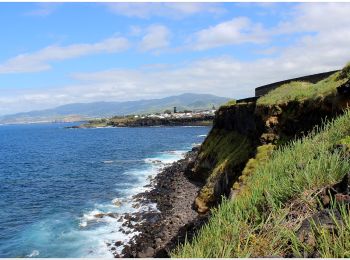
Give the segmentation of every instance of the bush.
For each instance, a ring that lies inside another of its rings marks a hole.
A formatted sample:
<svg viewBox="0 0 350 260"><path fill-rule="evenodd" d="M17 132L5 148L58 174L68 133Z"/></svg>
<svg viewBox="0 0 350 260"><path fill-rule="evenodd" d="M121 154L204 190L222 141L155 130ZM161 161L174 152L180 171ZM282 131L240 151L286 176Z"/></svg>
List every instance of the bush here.
<svg viewBox="0 0 350 260"><path fill-rule="evenodd" d="M346 79L350 78L350 61L340 72L337 79L340 80Z"/></svg>

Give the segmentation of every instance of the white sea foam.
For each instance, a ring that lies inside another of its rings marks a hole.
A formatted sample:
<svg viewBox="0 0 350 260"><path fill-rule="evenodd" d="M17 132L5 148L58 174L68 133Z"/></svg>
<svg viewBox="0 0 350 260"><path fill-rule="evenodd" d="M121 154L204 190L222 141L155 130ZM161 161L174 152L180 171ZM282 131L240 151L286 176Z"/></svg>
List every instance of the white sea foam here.
<svg viewBox="0 0 350 260"><path fill-rule="evenodd" d="M171 151L167 151L159 152L159 156L145 159L145 162L152 163L156 165L160 165L164 166L172 163L184 157L184 156L187 151L185 150L169 150Z"/></svg>
<svg viewBox="0 0 350 260"><path fill-rule="evenodd" d="M118 159L120 160L104 160L101 162L106 164L117 163L125 163L140 162L144 160L131 160L133 159L122 160Z"/></svg>
<svg viewBox="0 0 350 260"><path fill-rule="evenodd" d="M205 134L201 134L203 135L197 135L197 137L206 137L208 135Z"/></svg>
<svg viewBox="0 0 350 260"><path fill-rule="evenodd" d="M119 220L119 215L121 216L125 213L147 212L151 211L156 212L158 211L155 203L151 203L146 205L143 205L137 209L132 206L135 201L130 200L126 203L122 204L120 208L116 208L113 204L96 204L95 207L97 208L83 215L81 219L80 226L86 237L94 237L98 246L81 254L84 256L89 257L112 257L110 250L111 247L115 247L118 254L120 254L124 246L117 247L113 246L115 241L121 241L124 245L128 244L131 239L140 233L132 229L121 225L126 221L125 219ZM92 229L88 229L90 222L99 223L104 224ZM116 217L112 217L108 216L108 213L112 213L116 214ZM104 214L102 218L100 214ZM124 229L124 232L120 231Z"/></svg>
<svg viewBox="0 0 350 260"><path fill-rule="evenodd" d="M113 163L113 160L106 160L101 162L104 162L102 163L108 164Z"/></svg>
<svg viewBox="0 0 350 260"><path fill-rule="evenodd" d="M83 214L83 215L80 220L79 226L82 227L86 227L89 221L90 222L96 220L96 216L97 214L101 214L103 213L99 210L95 209L87 213Z"/></svg>
<svg viewBox="0 0 350 260"><path fill-rule="evenodd" d="M139 162L143 160L137 159L127 159L125 160L114 160L114 162L123 162L127 163L132 162Z"/></svg>
<svg viewBox="0 0 350 260"><path fill-rule="evenodd" d="M121 216L125 213L132 213L137 210L132 207L131 203L124 203L118 209L112 204L105 203L107 204L95 204L95 209L83 215L83 216L80 220L80 236L85 236L87 241L95 240L96 247L90 249L86 249L80 254L84 257L113 257L110 249L113 245L115 241L121 241L127 245L132 237L139 234L132 229L122 226L125 220L119 220L119 216ZM97 227L88 228L90 223L100 223ZM123 247L117 247L117 253L121 253ZM121 231L121 229L131 233L126 234ZM109 212L115 214L113 217L109 216Z"/></svg>
<svg viewBox="0 0 350 260"><path fill-rule="evenodd" d="M26 256L29 257L35 257L39 256L40 252L38 250L34 250L28 255Z"/></svg>
<svg viewBox="0 0 350 260"><path fill-rule="evenodd" d="M119 219L119 215L121 216L126 213L132 214L138 212L159 212L156 203L141 204L139 207L132 207L139 203L133 199L134 195L153 189L149 184L150 184L151 179L161 171L163 167L184 157L186 150L178 150L174 151L168 151L160 152L157 156L150 158L145 158L146 168L138 170L131 170L124 173L130 176L136 177L136 181L126 190L117 189L120 196L115 198L108 203L102 204L95 204L94 209L84 214L79 220L80 232L81 232L90 239L96 240L97 248L85 251L81 256L94 257L112 257L110 250L111 247L115 247L117 253L121 253L123 246L117 247L113 246L115 241L121 241L126 245L138 233L131 229L124 226L122 226L125 220ZM121 230L131 232L128 234L124 234ZM113 217L108 216L109 213L114 213ZM108 162L113 160L107 160L103 162ZM93 225L97 223L99 224L97 226Z"/></svg>
<svg viewBox="0 0 350 260"><path fill-rule="evenodd" d="M191 128L195 128L208 127L206 126L180 126L178 127Z"/></svg>
<svg viewBox="0 0 350 260"><path fill-rule="evenodd" d="M151 164L159 165L164 163L160 160L156 158L148 158L144 159L144 162Z"/></svg>
<svg viewBox="0 0 350 260"><path fill-rule="evenodd" d="M91 130L98 129L102 129L115 128L112 126L96 126L98 127L84 128L79 128L82 129L86 129Z"/></svg>

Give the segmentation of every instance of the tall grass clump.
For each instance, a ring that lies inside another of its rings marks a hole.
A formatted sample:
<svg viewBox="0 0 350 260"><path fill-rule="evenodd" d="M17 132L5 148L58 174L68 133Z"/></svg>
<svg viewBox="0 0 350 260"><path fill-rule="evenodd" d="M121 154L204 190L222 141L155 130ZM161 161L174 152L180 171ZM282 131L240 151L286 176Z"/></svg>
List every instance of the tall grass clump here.
<svg viewBox="0 0 350 260"><path fill-rule="evenodd" d="M273 256L287 256L292 253L297 254L299 249L292 240L296 237L297 226L287 225L286 216L290 210L288 206L291 200L304 199L307 205L307 195L316 190L339 181L350 170L350 163L339 150L334 149L334 145L350 134L350 113L348 109L343 116L325 124L309 135L279 148L273 152L269 161L257 167L254 174L248 177L244 191L239 193L234 200L225 200L218 208L213 210L213 215L207 224L201 230L194 240L186 243L173 252L172 256L177 257L250 257ZM349 244L346 240L349 230L345 229L344 236L339 243L331 243L333 235L329 234L324 235L323 240L319 238L316 242L320 255L330 257L344 256ZM345 212L344 218L349 220L349 214ZM346 251L338 254L342 249Z"/></svg>
<svg viewBox="0 0 350 260"><path fill-rule="evenodd" d="M240 189L245 184L247 177L253 174L258 166L263 164L267 162L271 155L275 146L276 145L270 144L266 144L258 147L257 148L256 154L254 158L249 159L242 172L242 174L238 179L238 181L234 183L233 188L234 189Z"/></svg>
<svg viewBox="0 0 350 260"><path fill-rule="evenodd" d="M350 61L340 72L337 79L339 80L346 79L350 78Z"/></svg>
<svg viewBox="0 0 350 260"><path fill-rule="evenodd" d="M308 236L312 239L312 243L301 243L298 239L296 235L289 231L290 240L292 243L291 247L295 256L300 257L311 254L315 257L324 258L350 258L350 217L348 205L343 204L333 201L331 207L332 209L327 214L333 228L326 228L320 225L318 221L312 220L310 221L311 227ZM317 247L316 253L315 251L315 247Z"/></svg>

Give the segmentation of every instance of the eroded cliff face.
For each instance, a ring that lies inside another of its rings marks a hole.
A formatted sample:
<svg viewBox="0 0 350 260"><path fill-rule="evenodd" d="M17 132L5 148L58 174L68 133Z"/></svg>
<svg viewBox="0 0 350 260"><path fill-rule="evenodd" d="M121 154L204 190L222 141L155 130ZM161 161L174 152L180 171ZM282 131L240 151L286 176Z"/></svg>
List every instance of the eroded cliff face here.
<svg viewBox="0 0 350 260"><path fill-rule="evenodd" d="M349 96L338 93L312 100L298 101L291 101L284 104L274 105L259 105L255 102L243 103L222 107L217 111L212 130L202 145L197 158L194 163L190 165L187 171L188 176L197 181L202 181L204 185L195 200L195 206L199 212L204 213L219 202L223 196L233 196L243 188L245 175L253 173L256 164L262 163L267 160L273 149L291 139L300 137L310 131L316 126L321 124L326 119L330 119L342 113L348 105L350 100Z"/></svg>
<svg viewBox="0 0 350 260"><path fill-rule="evenodd" d="M273 142L282 143L295 137L299 137L311 130L322 122L322 120L334 118L342 113L344 108L346 108L349 101L348 97L336 94L323 97L321 97L314 100L296 101L291 101L287 103L269 106L261 105L256 105L255 114L263 121L265 129L259 140L263 143L269 143Z"/></svg>

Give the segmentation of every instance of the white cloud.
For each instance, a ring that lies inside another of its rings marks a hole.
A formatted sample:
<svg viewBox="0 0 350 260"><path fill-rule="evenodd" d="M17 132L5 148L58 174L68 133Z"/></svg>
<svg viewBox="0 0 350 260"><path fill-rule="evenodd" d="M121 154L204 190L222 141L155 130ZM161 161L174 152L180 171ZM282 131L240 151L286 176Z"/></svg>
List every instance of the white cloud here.
<svg viewBox="0 0 350 260"><path fill-rule="evenodd" d="M132 36L140 36L142 33L142 28L139 26L137 26L133 25L129 27L129 35Z"/></svg>
<svg viewBox="0 0 350 260"><path fill-rule="evenodd" d="M41 3L36 3L35 6L36 8L24 14L34 16L46 16L50 15L57 10L57 8L62 4L60 3L55 3L43 2Z"/></svg>
<svg viewBox="0 0 350 260"><path fill-rule="evenodd" d="M302 32L301 37L287 46L270 46L273 56L262 59L247 61L241 61L228 56L216 57L191 61L169 66L160 64L152 66L130 69L121 68L98 72L74 74L72 85L54 89L49 88L45 91L38 89L27 90L5 93L0 89L0 109L1 113L12 111L30 110L76 102L88 102L106 100L134 100L144 98L151 98L162 97L186 92L209 93L237 98L242 98L254 95L254 88L262 85L281 80L340 68L350 60L350 20L345 14L350 12L350 4L303 4L296 7L286 21L273 28L273 33L280 35L296 32ZM252 23L241 21L242 25ZM313 32L307 35L303 32Z"/></svg>
<svg viewBox="0 0 350 260"><path fill-rule="evenodd" d="M265 27L261 24L252 22L248 17L237 17L202 30L195 32L189 41L192 49L199 50L204 50L217 47L247 43L252 43L259 44L268 42L272 40L274 36L289 35L297 33L311 33L322 34L332 33L343 28L349 28L350 24L350 16L348 15L350 11L350 3L305 3L297 5L288 12L284 12L284 19L277 25L270 28Z"/></svg>
<svg viewBox="0 0 350 260"><path fill-rule="evenodd" d="M74 83L68 86L54 89L48 87L47 90L33 89L29 91L6 92L0 91L0 110L2 114L46 108L64 104L77 102L110 101L122 101L161 97L187 92L208 93L236 98L242 98L254 95L254 88L262 85L281 80L340 68L350 60L350 27L339 26L327 31L322 31L315 35L302 37L295 45L277 49L279 56L246 62L241 61L228 56L215 58L201 59L171 66L161 64L129 70L121 68L92 73L77 73L72 76Z"/></svg>
<svg viewBox="0 0 350 260"><path fill-rule="evenodd" d="M274 33L281 34L285 33L302 32L326 32L332 30L336 28L348 27L350 24L350 18L349 14L350 8L350 3L304 3L298 5L290 11L289 15L286 16L285 20L281 22L278 27L274 29Z"/></svg>
<svg viewBox="0 0 350 260"><path fill-rule="evenodd" d="M243 62L228 56L196 60L189 63L179 64L175 67L163 66L158 66L142 69L129 70L117 69L87 74L83 73L74 75L74 79L82 86L92 99L95 99L94 93L98 93L99 100L125 100L160 97L187 92L207 93L238 98L248 97L254 95L254 88L262 85L289 78L341 68L350 58L350 32L344 33L344 40L336 50L326 51L330 43L320 38L315 38L313 42L308 39L303 40L296 46L286 48L283 55L276 58L260 59L255 61Z"/></svg>
<svg viewBox="0 0 350 260"><path fill-rule="evenodd" d="M195 33L191 45L194 49L201 50L228 45L240 44L245 43L265 43L268 39L268 32L263 29L262 25L255 23L251 22L247 17L238 17L229 21L223 22L214 26L199 31Z"/></svg>
<svg viewBox="0 0 350 260"><path fill-rule="evenodd" d="M161 49L169 46L170 34L170 30L169 32L168 28L162 25L152 25L146 29L146 34L142 39L140 45L140 49L144 51L154 50L157 49Z"/></svg>
<svg viewBox="0 0 350 260"><path fill-rule="evenodd" d="M350 59L350 32L344 32L344 39L337 47L329 51L329 43L326 39L318 38L301 40L297 46L289 47L284 50L284 54L276 58L262 59L254 61L244 62L228 57L221 57L196 60L192 62L172 66L160 65L136 69L114 69L92 73L76 73L72 77L75 83L61 88L51 89L44 91L38 89L15 94L1 95L0 104L0 110L4 114L9 110L17 112L50 107L77 102L110 101L121 101L156 98L188 92L203 93L209 93L221 96L228 96L234 98L241 98L253 96L255 87L281 80L340 68ZM335 37L335 41L340 40Z"/></svg>
<svg viewBox="0 0 350 260"><path fill-rule="evenodd" d="M202 3L194 2L192 3L108 3L104 4L110 11L116 14L125 16L143 18L148 18L156 16L162 17L173 18L181 18L186 16L193 15L199 13L210 13L219 14L225 11L218 4L210 3Z"/></svg>
<svg viewBox="0 0 350 260"><path fill-rule="evenodd" d="M47 70L51 68L50 62L74 58L93 54L102 53L112 53L121 51L127 49L129 44L127 39L120 37L115 37L113 38L109 38L97 43L89 44L76 44L65 46L59 46L55 45L49 46L38 51L33 53L29 53L21 54L4 62L0 64L0 74L13 73L31 72L35 72Z"/></svg>

